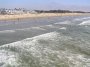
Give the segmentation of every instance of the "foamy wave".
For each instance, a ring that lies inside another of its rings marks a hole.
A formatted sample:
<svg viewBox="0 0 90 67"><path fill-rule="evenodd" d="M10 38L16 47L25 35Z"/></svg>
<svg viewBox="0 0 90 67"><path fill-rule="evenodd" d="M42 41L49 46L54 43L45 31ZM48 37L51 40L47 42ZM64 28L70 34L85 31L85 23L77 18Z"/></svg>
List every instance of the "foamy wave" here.
<svg viewBox="0 0 90 67"><path fill-rule="evenodd" d="M79 66L85 67L90 66L90 63L87 62L90 62L90 61L89 57L88 59L84 57L85 56L77 53L76 54L72 53L73 52L69 50L71 49L67 49L62 42L70 42L68 41L72 40L72 38L68 36L65 36L60 33L56 32L50 32L52 33L47 33L42 35L36 36L32 38L28 38L24 40L9 44L4 45L0 47L0 66L3 67L23 67L21 66L26 67L44 67L42 66L49 67L57 67L57 66L61 67L65 66L66 67L81 67Z"/></svg>
<svg viewBox="0 0 90 67"><path fill-rule="evenodd" d="M14 33L16 31L12 30L3 30L5 31L0 31L0 33Z"/></svg>
<svg viewBox="0 0 90 67"><path fill-rule="evenodd" d="M86 21L84 21L78 25L90 25L90 20Z"/></svg>
<svg viewBox="0 0 90 67"><path fill-rule="evenodd" d="M68 28L65 27L63 27L59 29L65 30Z"/></svg>
<svg viewBox="0 0 90 67"><path fill-rule="evenodd" d="M7 67L8 65L15 66L16 65L17 67L17 65L14 53L12 52L10 52L6 50L0 50L0 67Z"/></svg>
<svg viewBox="0 0 90 67"><path fill-rule="evenodd" d="M25 28L21 29L14 29L17 31L24 31L32 29L30 28Z"/></svg>
<svg viewBox="0 0 90 67"><path fill-rule="evenodd" d="M32 27L31 29L43 30L47 30L40 27Z"/></svg>
<svg viewBox="0 0 90 67"><path fill-rule="evenodd" d="M54 24L71 24L71 22L69 21L65 21L63 22L58 22Z"/></svg>
<svg viewBox="0 0 90 67"><path fill-rule="evenodd" d="M41 27L32 27L30 28L29 28L17 29L16 30L24 31L28 31L32 29L39 30L47 30Z"/></svg>
<svg viewBox="0 0 90 67"><path fill-rule="evenodd" d="M58 28L52 25L46 25L46 27L53 28Z"/></svg>
<svg viewBox="0 0 90 67"><path fill-rule="evenodd" d="M83 17L85 18L81 18L85 20L86 19L90 19L90 17Z"/></svg>
<svg viewBox="0 0 90 67"><path fill-rule="evenodd" d="M90 17L83 17L85 18L79 18L73 20L75 21L80 21L90 19Z"/></svg>

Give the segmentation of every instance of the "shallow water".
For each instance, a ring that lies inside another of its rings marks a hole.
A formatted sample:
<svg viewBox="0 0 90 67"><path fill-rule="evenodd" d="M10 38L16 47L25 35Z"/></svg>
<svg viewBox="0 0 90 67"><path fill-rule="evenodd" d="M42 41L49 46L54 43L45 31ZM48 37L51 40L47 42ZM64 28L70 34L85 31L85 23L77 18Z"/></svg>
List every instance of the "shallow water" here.
<svg viewBox="0 0 90 67"><path fill-rule="evenodd" d="M17 21L1 21L0 24L0 60L0 67L90 67L90 28L89 24L90 18L89 16L74 16L68 17L69 16L65 17L53 17L43 18L25 19ZM88 25L87 23L88 21Z"/></svg>

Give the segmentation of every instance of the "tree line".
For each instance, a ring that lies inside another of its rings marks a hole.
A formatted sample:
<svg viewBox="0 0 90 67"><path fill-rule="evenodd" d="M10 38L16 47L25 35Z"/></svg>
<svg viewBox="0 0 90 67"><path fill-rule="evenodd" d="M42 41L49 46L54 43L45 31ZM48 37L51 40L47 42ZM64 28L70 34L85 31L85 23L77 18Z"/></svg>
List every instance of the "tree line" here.
<svg viewBox="0 0 90 67"><path fill-rule="evenodd" d="M76 11L64 10L34 10L38 13L86 13L88 12L80 11Z"/></svg>

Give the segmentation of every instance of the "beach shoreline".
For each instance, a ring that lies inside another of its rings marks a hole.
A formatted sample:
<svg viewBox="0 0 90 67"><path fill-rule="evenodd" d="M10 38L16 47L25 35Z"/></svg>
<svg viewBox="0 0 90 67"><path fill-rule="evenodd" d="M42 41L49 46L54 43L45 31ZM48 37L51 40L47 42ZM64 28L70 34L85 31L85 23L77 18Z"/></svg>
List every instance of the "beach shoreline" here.
<svg viewBox="0 0 90 67"><path fill-rule="evenodd" d="M5 20L16 20L28 18L34 18L47 17L53 17L57 16L55 17L62 16L75 16L86 15L82 13L39 13L33 14L27 13L29 14L24 14L12 15L0 15L0 21Z"/></svg>

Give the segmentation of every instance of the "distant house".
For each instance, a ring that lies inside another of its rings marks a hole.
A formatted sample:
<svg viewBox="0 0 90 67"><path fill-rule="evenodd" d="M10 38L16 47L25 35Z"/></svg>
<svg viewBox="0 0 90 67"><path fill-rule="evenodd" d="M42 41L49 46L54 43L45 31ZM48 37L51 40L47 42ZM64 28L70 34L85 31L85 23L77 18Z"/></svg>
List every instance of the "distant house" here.
<svg viewBox="0 0 90 67"><path fill-rule="evenodd" d="M0 12L1 15L4 15L8 13L4 10L6 9L1 9Z"/></svg>
<svg viewBox="0 0 90 67"><path fill-rule="evenodd" d="M10 10L6 10L7 14L11 14L12 15L17 14L21 14L25 13L21 10L20 10L8 9Z"/></svg>
<svg viewBox="0 0 90 67"><path fill-rule="evenodd" d="M27 10L23 8L16 9L18 8L12 9L7 9L4 8L0 9L0 14L7 15L5 14L9 15L22 14L26 14L31 13L33 14L38 13L36 11L32 10Z"/></svg>
<svg viewBox="0 0 90 67"><path fill-rule="evenodd" d="M38 13L37 12L33 10L31 11L29 12L33 14L34 14Z"/></svg>

